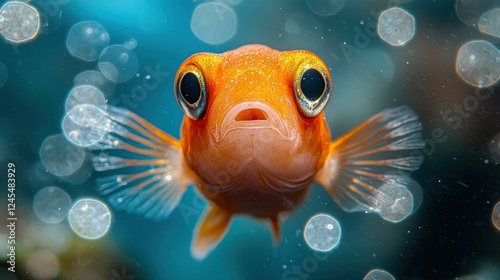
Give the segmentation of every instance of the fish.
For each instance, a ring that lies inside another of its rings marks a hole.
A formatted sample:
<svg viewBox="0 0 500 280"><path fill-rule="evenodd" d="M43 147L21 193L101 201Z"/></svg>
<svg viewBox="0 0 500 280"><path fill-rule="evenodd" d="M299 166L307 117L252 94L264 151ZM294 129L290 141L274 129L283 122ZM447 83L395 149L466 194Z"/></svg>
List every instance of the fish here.
<svg viewBox="0 0 500 280"><path fill-rule="evenodd" d="M95 152L92 161L95 170L114 173L97 179L97 189L114 208L155 220L165 220L178 205L187 188L191 186L208 202L194 230L190 251L195 259L203 260L223 239L235 216L242 215L269 222L276 245L281 237L280 221L304 203L312 186L320 184L343 210L350 212L374 210L379 204L392 205L391 196L381 191L381 187L392 184L406 187L417 184L410 176L411 172L417 170L423 161L421 154L414 152L424 146L421 132L422 126L415 112L407 106L385 109L333 141L324 111L332 97L333 85L330 69L320 57L306 50L279 51L263 45L247 45L220 54L210 53L197 53L186 59L179 67L174 80L174 92L177 103L185 115L181 126L178 140L129 110L109 105L104 109L98 109L100 120L90 128L103 136L91 147Z"/></svg>

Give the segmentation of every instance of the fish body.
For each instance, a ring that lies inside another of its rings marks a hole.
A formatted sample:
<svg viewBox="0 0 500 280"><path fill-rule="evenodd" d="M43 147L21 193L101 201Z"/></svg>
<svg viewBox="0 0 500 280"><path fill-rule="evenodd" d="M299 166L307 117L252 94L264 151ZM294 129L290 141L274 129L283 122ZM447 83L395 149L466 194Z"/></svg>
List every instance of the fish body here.
<svg viewBox="0 0 500 280"><path fill-rule="evenodd" d="M187 58L177 72L174 89L177 101L185 114L179 140L172 137L130 111L110 106L101 112L104 121L94 129L106 132L105 136L93 148L97 150L121 149L129 153L129 157L99 156L94 158L94 169L101 171L130 168L127 173L105 177L98 180L99 190L110 198L111 204L120 209L155 219L165 219L176 206L188 186L193 185L209 203L195 230L191 251L194 257L202 259L221 241L234 215L246 215L270 221L276 242L280 239L280 214L292 212L307 196L307 192L313 183L321 184L344 210L352 212L374 210L394 204L394 198L385 190L387 186L409 187L416 184L407 173L417 169L422 160L414 150L422 148L421 125L413 111L405 106L383 111L333 142L323 112L331 97L333 85L328 67L319 57L308 51L279 51L260 45L249 45L222 54L200 53Z"/></svg>
<svg viewBox="0 0 500 280"><path fill-rule="evenodd" d="M249 214L261 218L268 218L293 209L304 195L317 172L324 164L330 142L330 134L322 112L313 118L303 118L296 105L293 83L296 69L302 64L320 69L325 76L325 82L331 83L327 68L319 58L306 51L282 52L261 46L252 45L219 55L203 53L192 56L181 65L176 79L177 81L188 71L199 71L205 80L205 86L208 93L206 111L200 119L185 118L181 130L181 140L184 157L188 165L197 175L199 179L197 186L207 198L213 193L211 200L217 205L233 213Z"/></svg>

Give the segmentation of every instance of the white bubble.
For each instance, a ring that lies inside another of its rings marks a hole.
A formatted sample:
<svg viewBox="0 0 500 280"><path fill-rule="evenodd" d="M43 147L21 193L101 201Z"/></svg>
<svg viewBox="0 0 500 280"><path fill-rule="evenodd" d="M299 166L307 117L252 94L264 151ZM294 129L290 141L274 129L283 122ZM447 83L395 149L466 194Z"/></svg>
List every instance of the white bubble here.
<svg viewBox="0 0 500 280"><path fill-rule="evenodd" d="M137 43L136 39L132 38L128 39L124 44L124 46L125 46L130 49L133 49L137 47Z"/></svg>
<svg viewBox="0 0 500 280"><path fill-rule="evenodd" d="M463 45L459 50L456 60L456 70L460 77L466 82L474 86L481 87L486 87L495 84L500 78L500 51L494 46L486 41L478 40L474 40Z"/></svg>
<svg viewBox="0 0 500 280"><path fill-rule="evenodd" d="M391 8L384 11L380 14L377 27L377 31L380 38L391 45L396 46L400 46L404 45L414 36L415 32L415 21L414 17L404 10L400 8Z"/></svg>
<svg viewBox="0 0 500 280"><path fill-rule="evenodd" d="M136 73L138 68L138 60L134 52L130 49L123 45L112 45L104 49L100 56L98 65L100 70L106 78L114 82L120 83L128 80L133 77Z"/></svg>
<svg viewBox="0 0 500 280"><path fill-rule="evenodd" d="M82 166L70 175L60 177L60 179L64 180L64 181L74 185L78 185L83 183L83 182L89 178L92 173L93 169L92 163L90 159L86 160Z"/></svg>
<svg viewBox="0 0 500 280"><path fill-rule="evenodd" d="M318 214L309 219L309 220L305 226L304 231L304 239L311 249L324 252L329 251L338 246L341 238L341 230L340 225L336 219L331 216L324 214Z"/></svg>
<svg viewBox="0 0 500 280"><path fill-rule="evenodd" d="M484 13L481 17L479 21L479 30L484 33L500 38L500 8L496 8Z"/></svg>
<svg viewBox="0 0 500 280"><path fill-rule="evenodd" d="M74 82L76 86L82 85L86 85L93 86L97 88L106 96L110 96L113 92L115 87L115 83L106 78L101 72L93 70L88 70L83 72L82 72L75 77Z"/></svg>
<svg viewBox="0 0 500 280"><path fill-rule="evenodd" d="M217 2L212 2L210 3L204 3L197 6L193 13L191 21L191 30L196 37L207 44L214 45L222 44L230 39L236 34L238 22L236 14L232 8L225 4Z"/></svg>
<svg viewBox="0 0 500 280"><path fill-rule="evenodd" d="M103 50L109 43L109 35L102 25L93 21L86 21L75 24L70 30L66 41L66 45L70 53L74 56L85 61L93 61L97 59Z"/></svg>
<svg viewBox="0 0 500 280"><path fill-rule="evenodd" d="M1 60L0 63L0 88L4 85L8 78L8 70L6 65Z"/></svg>
<svg viewBox="0 0 500 280"><path fill-rule="evenodd" d="M383 219L395 223L399 222L403 220L411 214L413 207L413 197L411 193L402 185L398 184L386 184L378 189L378 193L376 197L374 202L373 207L376 212L381 215Z"/></svg>
<svg viewBox="0 0 500 280"><path fill-rule="evenodd" d="M26 264L27 274L34 279L43 280L54 279L59 273L60 268L58 259L53 253L47 250L40 250L42 251L37 251L31 254L28 259Z"/></svg>
<svg viewBox="0 0 500 280"><path fill-rule="evenodd" d="M285 23L285 32L289 33L290 34L298 34L300 31L300 27L299 23L294 19L295 18L289 17Z"/></svg>
<svg viewBox="0 0 500 280"><path fill-rule="evenodd" d="M45 249L57 254L64 253L70 246L72 239L72 234L70 234L69 230L66 223L62 223L48 224L43 222L31 221L28 226L23 232L21 238L26 242L25 246L29 248L36 248ZM71 207L71 202L66 213L66 217L69 212L69 208Z"/></svg>
<svg viewBox="0 0 500 280"><path fill-rule="evenodd" d="M330 16L338 12L344 5L346 0L306 0L307 5L312 11L318 15L323 16Z"/></svg>
<svg viewBox="0 0 500 280"><path fill-rule="evenodd" d="M386 271L379 269L373 269L362 279L365 280L395 280L395 279L391 274Z"/></svg>
<svg viewBox="0 0 500 280"><path fill-rule="evenodd" d="M491 219L493 225L499 232L500 230L500 202L497 202L494 207L492 212Z"/></svg>
<svg viewBox="0 0 500 280"><path fill-rule="evenodd" d="M53 174L47 171L46 167L45 167L41 161L42 160L40 160L33 163L28 170L27 177L31 179L28 181L29 185L33 188L37 188L41 185L49 185L55 182L56 182L57 177Z"/></svg>
<svg viewBox="0 0 500 280"><path fill-rule="evenodd" d="M81 85L73 88L68 96L65 108L67 113L76 106L84 104L92 105L104 109L106 105L106 101L104 95L100 90L95 87L88 85Z"/></svg>
<svg viewBox="0 0 500 280"><path fill-rule="evenodd" d="M456 14L459 19L464 23L470 26L476 26L482 14L484 14L487 10L491 8L493 4L491 0L456 0L455 7Z"/></svg>
<svg viewBox="0 0 500 280"><path fill-rule="evenodd" d="M105 125L105 118L103 114L103 111L92 105L87 104L83 104L77 106L70 110L63 120L62 125L63 133L68 140L79 147L88 147L94 145L104 138L106 131L102 129Z"/></svg>
<svg viewBox="0 0 500 280"><path fill-rule="evenodd" d="M58 134L46 138L42 144L39 153L40 158L46 169L57 176L67 176L74 172L81 167L85 159L86 154L84 150L68 142L62 134Z"/></svg>
<svg viewBox="0 0 500 280"><path fill-rule="evenodd" d="M71 200L68 194L63 190L57 187L48 187L39 191L35 196L33 205L34 211L38 218L43 221L47 223L57 223L61 221L66 217L71 206Z"/></svg>
<svg viewBox="0 0 500 280"><path fill-rule="evenodd" d="M83 199L76 202L72 208L68 217L70 225L76 234L83 238L90 239L97 239L105 235L109 228L111 221L111 214L106 205L105 205L99 201L91 199Z"/></svg>
<svg viewBox="0 0 500 280"><path fill-rule="evenodd" d="M40 25L39 13L34 7L22 2L12 1L5 4L0 11L0 16L3 18L0 22L0 33L8 40L15 43L25 42L35 38L39 31Z"/></svg>
<svg viewBox="0 0 500 280"><path fill-rule="evenodd" d="M492 139L489 144L489 150L491 158L492 158L498 163L500 163L500 133L497 133Z"/></svg>

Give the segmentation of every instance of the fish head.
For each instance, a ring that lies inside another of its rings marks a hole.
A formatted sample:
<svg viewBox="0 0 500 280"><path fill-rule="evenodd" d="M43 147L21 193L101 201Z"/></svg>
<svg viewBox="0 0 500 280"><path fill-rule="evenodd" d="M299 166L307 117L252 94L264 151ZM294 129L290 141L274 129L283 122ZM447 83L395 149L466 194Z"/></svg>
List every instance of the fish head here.
<svg viewBox="0 0 500 280"><path fill-rule="evenodd" d="M308 51L286 51L282 52L260 45L251 45L221 54L201 53L191 56L180 66L175 79L175 89L177 101L186 115L181 128L181 140L185 159L190 168L208 185L213 189L220 192L239 187L252 186L257 189L262 186L282 192L290 192L303 188L309 184L319 168L323 165L330 141L330 134L324 117L323 110L331 98L332 82L328 68L320 58Z"/></svg>

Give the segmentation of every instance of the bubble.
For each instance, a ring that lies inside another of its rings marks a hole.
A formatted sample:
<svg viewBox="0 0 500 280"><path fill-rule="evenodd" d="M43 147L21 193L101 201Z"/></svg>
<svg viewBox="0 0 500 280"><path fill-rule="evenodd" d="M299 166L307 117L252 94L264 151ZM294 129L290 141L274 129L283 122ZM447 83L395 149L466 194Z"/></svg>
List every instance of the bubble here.
<svg viewBox="0 0 500 280"><path fill-rule="evenodd" d="M456 60L456 70L460 77L466 82L474 86L481 87L486 87L495 84L500 78L500 54L499 50L489 43L481 40L475 40L466 43L459 49Z"/></svg>
<svg viewBox="0 0 500 280"><path fill-rule="evenodd" d="M290 34L298 34L300 31L300 27L297 21L296 21L292 18L288 18L286 22L285 23L285 32L286 32Z"/></svg>
<svg viewBox="0 0 500 280"><path fill-rule="evenodd" d="M191 21L191 30L196 37L207 44L214 45L222 44L232 38L236 34L238 22L236 14L232 8L225 4L217 2L213 2L211 3L204 3L197 6L193 13Z"/></svg>
<svg viewBox="0 0 500 280"><path fill-rule="evenodd" d="M27 229L23 231L21 238L27 242L23 245L29 248L36 248L48 250L59 255L60 254L65 252L70 246L73 236L70 232L68 228L66 223L62 223L48 224L43 222L33 221L29 223L29 224ZM69 209L71 206L71 202L67 210L66 215L69 213Z"/></svg>
<svg viewBox="0 0 500 280"><path fill-rule="evenodd" d="M379 269L373 269L362 279L365 280L395 280L395 279L391 274L386 271Z"/></svg>
<svg viewBox="0 0 500 280"><path fill-rule="evenodd" d="M493 209L491 219L494 227L499 231L500 231L500 202L496 203Z"/></svg>
<svg viewBox="0 0 500 280"><path fill-rule="evenodd" d="M103 108L104 109L106 105L106 101L103 93L101 92L95 87L88 85L81 85L73 88L67 98L65 108L67 112L74 108L75 106L85 104L93 105L99 108Z"/></svg>
<svg viewBox="0 0 500 280"><path fill-rule="evenodd" d="M86 85L93 86L98 89L106 96L110 96L113 92L115 87L115 83L106 78L101 72L93 70L88 70L83 72L82 72L75 77L74 82L76 86L82 85Z"/></svg>
<svg viewBox="0 0 500 280"><path fill-rule="evenodd" d="M378 189L378 194L375 202L373 207L376 212L381 215L383 219L395 223L399 222L403 220L411 214L413 205L413 199L412 195L404 186L397 184L386 184Z"/></svg>
<svg viewBox="0 0 500 280"><path fill-rule="evenodd" d="M103 112L95 106L87 104L83 104L75 107L64 117L62 124L63 132L67 140L80 147L89 147L97 143L102 139L103 139L106 133L104 129L100 129L103 127L104 117Z"/></svg>
<svg viewBox="0 0 500 280"><path fill-rule="evenodd" d="M479 20L479 30L483 33L484 33L500 38L500 8L496 8L484 13Z"/></svg>
<svg viewBox="0 0 500 280"><path fill-rule="evenodd" d="M341 230L340 225L336 219L331 216L324 214L318 214L309 219L304 229L304 239L311 249L324 252L329 251L338 246L341 238Z"/></svg>
<svg viewBox="0 0 500 280"><path fill-rule="evenodd" d="M323 16L330 16L338 12L344 5L345 4L345 0L326 0L328 1L322 0L306 0L307 5L312 11L318 15Z"/></svg>
<svg viewBox="0 0 500 280"><path fill-rule="evenodd" d="M91 176L93 169L92 162L89 157L89 159L85 161L83 165L81 167L71 174L67 176L63 176L59 178L63 180L65 180L64 181L74 185L78 185L83 183L85 181Z"/></svg>
<svg viewBox="0 0 500 280"><path fill-rule="evenodd" d="M130 49L133 49L137 47L137 43L136 39L132 38L128 39L124 44L124 46Z"/></svg>
<svg viewBox="0 0 500 280"><path fill-rule="evenodd" d="M103 50L103 49L107 47L109 43L109 35L102 25L93 21L84 21L76 24L70 29L66 42L66 45L70 54L84 61L93 61L97 59Z"/></svg>
<svg viewBox="0 0 500 280"><path fill-rule="evenodd" d="M391 45L396 46L400 46L404 45L414 36L415 32L415 21L414 17L404 10L400 8L391 8L384 11L380 14L377 27L377 31L380 38Z"/></svg>
<svg viewBox="0 0 500 280"><path fill-rule="evenodd" d="M481 15L494 5L492 0L457 0L455 4L455 10L458 18L464 23L470 26L476 26L478 23Z"/></svg>
<svg viewBox="0 0 500 280"><path fill-rule="evenodd" d="M497 133L492 139L489 144L489 150L491 158L493 158L496 162L500 163L500 133Z"/></svg>
<svg viewBox="0 0 500 280"><path fill-rule="evenodd" d="M138 60L134 52L130 49L123 45L111 45L103 50L99 59L99 68L105 77L114 82L121 83L126 81L133 77L137 71L138 67Z"/></svg>
<svg viewBox="0 0 500 280"><path fill-rule="evenodd" d="M0 33L8 40L15 43L25 42L35 38L39 31L40 25L39 13L35 8L25 3L13 1L5 4L0 11L1 20L0 21Z"/></svg>
<svg viewBox="0 0 500 280"><path fill-rule="evenodd" d="M76 202L72 208L68 217L70 225L76 234L83 238L90 239L97 239L105 235L109 228L111 221L111 214L106 205L105 205L99 201L91 199L83 199Z"/></svg>
<svg viewBox="0 0 500 280"><path fill-rule="evenodd" d="M41 161L40 159L32 164L28 170L27 177L31 179L28 182L32 188L36 188L40 186L41 185L49 185L55 182L56 182L57 177L55 176L50 172L48 172L46 168Z"/></svg>
<svg viewBox="0 0 500 280"><path fill-rule="evenodd" d="M54 279L58 275L60 267L59 262L56 256L51 252L47 250L40 250L42 251L37 251L31 254L28 259L26 265L27 272L33 279L42 280Z"/></svg>
<svg viewBox="0 0 500 280"><path fill-rule="evenodd" d="M35 213L39 219L46 223L57 223L61 221L66 217L71 206L71 200L68 194L63 190L57 187L48 187L39 191L35 196L33 206Z"/></svg>
<svg viewBox="0 0 500 280"><path fill-rule="evenodd" d="M6 65L1 60L0 63L0 88L4 85L8 78L8 70Z"/></svg>
<svg viewBox="0 0 500 280"><path fill-rule="evenodd" d="M86 154L84 150L68 142L62 134L58 134L46 138L42 144L39 153L40 159L47 170L57 176L67 176L74 172L81 167L85 159Z"/></svg>

